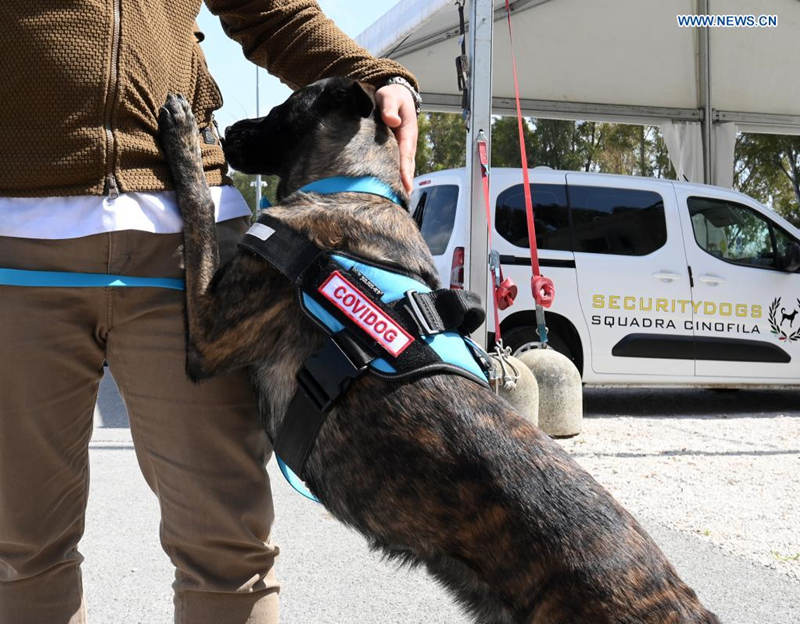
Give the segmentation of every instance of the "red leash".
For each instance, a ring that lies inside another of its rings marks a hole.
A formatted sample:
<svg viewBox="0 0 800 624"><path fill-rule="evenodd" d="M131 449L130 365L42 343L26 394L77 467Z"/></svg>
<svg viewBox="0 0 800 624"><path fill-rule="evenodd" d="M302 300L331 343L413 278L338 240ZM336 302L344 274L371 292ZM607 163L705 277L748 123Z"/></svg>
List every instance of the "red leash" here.
<svg viewBox="0 0 800 624"><path fill-rule="evenodd" d="M509 0L505 0L512 61L512 70L514 85L521 159L521 164L523 176L523 189L525 204L532 272L531 285L532 293L537 306L537 313L539 307L550 308L555 295L554 283L549 279L541 275L536 240L534 217L529 179L528 164L524 140L523 119L521 111L517 65L513 42L513 35L511 21L511 12ZM546 336L541 336L542 342L546 342Z"/></svg>

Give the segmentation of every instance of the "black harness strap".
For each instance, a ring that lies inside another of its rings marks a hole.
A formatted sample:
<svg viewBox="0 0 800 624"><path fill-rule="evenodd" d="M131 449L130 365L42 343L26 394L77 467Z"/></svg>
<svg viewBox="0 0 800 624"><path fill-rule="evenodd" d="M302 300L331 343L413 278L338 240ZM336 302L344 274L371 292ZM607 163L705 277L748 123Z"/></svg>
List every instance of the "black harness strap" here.
<svg viewBox="0 0 800 624"><path fill-rule="evenodd" d="M344 336L338 334L327 339L324 346L305 361L297 376L298 388L289 405L284 423L274 442L274 451L295 473L303 478L306 460L332 405L349 387L352 381L365 373L370 358L362 351L362 355L369 359L350 359L354 355L358 358L358 352L353 350L349 356L335 338Z"/></svg>
<svg viewBox="0 0 800 624"><path fill-rule="evenodd" d="M290 280L292 284L299 285L304 271L316 261L324 252L305 236L289 228L276 219L263 212L257 222L246 232L239 245L263 258Z"/></svg>

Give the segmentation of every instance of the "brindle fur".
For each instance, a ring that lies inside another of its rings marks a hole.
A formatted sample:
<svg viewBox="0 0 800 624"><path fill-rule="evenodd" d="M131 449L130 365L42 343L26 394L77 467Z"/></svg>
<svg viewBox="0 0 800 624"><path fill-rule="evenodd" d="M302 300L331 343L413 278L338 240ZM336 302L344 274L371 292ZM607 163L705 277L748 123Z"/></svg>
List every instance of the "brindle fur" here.
<svg viewBox="0 0 800 624"><path fill-rule="evenodd" d="M479 622L490 624L667 623L717 623L717 618L703 607L639 524L556 443L513 411L504 400L464 378L441 373L406 383L391 383L368 375L355 382L328 416L307 463L308 486L334 516L363 533L372 546L405 563L423 564ZM384 198L348 193L324 196L296 192L301 185L333 175L375 175L406 197L400 183L396 142L374 110L373 90L351 81L328 78L299 91L263 119L238 122L226 132L226 154L236 169L280 175L279 203L269 213L324 247L399 264L433 287L439 287L429 251L409 214ZM162 146L170 162L185 226L188 336L187 371L195 379L245 365L250 369L266 431L274 438L296 387L295 376L302 362L321 345L322 334L301 312L291 285L262 259L242 250L218 270L213 207L201 170L197 133L189 107L181 97L170 96L160 116Z"/></svg>

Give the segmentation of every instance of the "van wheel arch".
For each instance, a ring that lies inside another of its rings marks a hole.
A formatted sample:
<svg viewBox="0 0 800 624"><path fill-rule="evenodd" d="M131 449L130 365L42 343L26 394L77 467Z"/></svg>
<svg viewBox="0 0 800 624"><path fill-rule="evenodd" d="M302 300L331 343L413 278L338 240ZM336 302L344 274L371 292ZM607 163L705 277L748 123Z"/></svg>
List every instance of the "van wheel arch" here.
<svg viewBox="0 0 800 624"><path fill-rule="evenodd" d="M583 369L583 350L580 337L574 325L568 318L556 313L545 311L545 321L548 328L548 340L553 348L571 359L582 375ZM502 336L505 346L511 347L513 353L523 347L526 342L538 342L537 325L534 311L524 311L515 313L503 320L501 327Z"/></svg>

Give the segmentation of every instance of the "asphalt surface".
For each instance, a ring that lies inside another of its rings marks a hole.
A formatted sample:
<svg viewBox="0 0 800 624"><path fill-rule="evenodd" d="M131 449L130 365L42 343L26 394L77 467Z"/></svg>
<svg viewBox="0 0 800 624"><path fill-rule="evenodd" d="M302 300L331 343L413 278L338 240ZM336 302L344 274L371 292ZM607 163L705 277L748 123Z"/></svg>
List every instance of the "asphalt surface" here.
<svg viewBox="0 0 800 624"><path fill-rule="evenodd" d="M423 571L400 569L368 551L362 537L339 524L320 506L299 496L286 484L272 462L270 467L277 515L274 533L281 550L277 571L282 582L282 623L287 624L395 624L458 624L470 622L448 596ZM171 566L158 545L158 505L138 471L124 407L109 376L102 383L95 419L95 430L91 448L91 488L85 536L80 547L86 558L82 569L91 623L167 623L172 621ZM800 582L780 572L730 554L695 536L655 522L642 522L673 563L682 577L695 589L703 602L730 624L792 624L800 622ZM769 414L771 400L782 414L800 419L800 394L782 392L749 394L743 392L739 396L719 395L719 401L739 414L757 410ZM706 393L686 390L671 392L661 415L668 420L697 408L712 410L715 400ZM590 418L596 413L613 412L615 405L630 405L640 391L620 389L587 394L585 417Z"/></svg>

